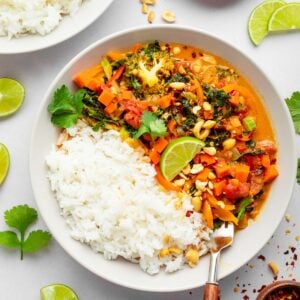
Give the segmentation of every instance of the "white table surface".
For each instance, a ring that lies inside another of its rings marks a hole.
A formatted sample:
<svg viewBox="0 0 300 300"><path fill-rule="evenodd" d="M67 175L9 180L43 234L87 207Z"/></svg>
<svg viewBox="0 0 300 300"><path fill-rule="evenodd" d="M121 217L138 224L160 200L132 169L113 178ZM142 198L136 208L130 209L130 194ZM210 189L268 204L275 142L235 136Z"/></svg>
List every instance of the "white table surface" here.
<svg viewBox="0 0 300 300"><path fill-rule="evenodd" d="M0 142L6 144L11 153L11 168L6 182L0 189L0 230L6 230L2 216L4 211L14 205L26 203L32 207L36 207L32 192L29 176L28 160L31 131L38 107L45 91L60 69L77 53L93 42L111 33L131 27L147 24L146 17L140 13L139 0L115 0L105 14L86 30L73 38L59 45L39 52L20 55L0 56L0 77L4 76L16 78L24 84L26 89L26 97L24 105L16 115L0 121ZM196 27L205 30L221 37L241 49L258 63L265 71L277 87L282 99L291 95L292 91L300 90L300 32L268 37L259 48L255 48L248 38L246 26L248 17L253 7L261 1L257 0L159 0L155 8L156 18L155 23L161 23L160 14L165 9L171 9L177 16L177 23ZM0 300L39 300L39 290L42 286L56 282L68 284L77 291L81 300L114 299L201 299L202 289L177 293L156 294L130 290L110 283L89 272L67 255L53 239L51 246L35 255L27 255L21 263L18 253L0 248ZM259 289L263 284L270 283L274 277L268 269L267 262L273 259L280 267L279 278L300 280L300 266L298 260L293 268L285 263L291 261L291 251L286 255L282 254L291 246L295 246L299 255L300 242L295 241L295 236L300 234L300 222L299 218L300 208L300 187L296 186L288 210L292 217L291 223L283 220L273 237L261 252L266 258L265 263L256 257L234 274L221 281L222 298L227 300L242 299L245 294L254 299L256 294L252 289ZM41 218L35 228L47 228ZM299 156L300 138L297 138ZM232 290L239 285L238 292ZM247 289L246 293L241 293L242 289Z"/></svg>

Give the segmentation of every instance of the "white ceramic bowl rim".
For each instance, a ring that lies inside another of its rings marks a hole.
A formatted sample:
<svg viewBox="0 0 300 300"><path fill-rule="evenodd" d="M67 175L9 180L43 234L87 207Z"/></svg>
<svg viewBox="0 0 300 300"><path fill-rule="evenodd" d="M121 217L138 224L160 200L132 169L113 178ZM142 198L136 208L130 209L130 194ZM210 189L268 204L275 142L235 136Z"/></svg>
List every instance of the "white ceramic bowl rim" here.
<svg viewBox="0 0 300 300"><path fill-rule="evenodd" d="M42 113L45 110L46 104L60 80L69 69L74 64L92 50L106 42L129 34L135 35L157 30L164 30L190 32L210 38L223 45L236 54L240 55L245 61L254 67L266 82L276 97L280 99L276 90L263 71L249 58L239 50L220 38L204 31L189 27L172 25L154 25L150 27L148 26L128 29L108 36L94 43L78 54L61 70L48 89L39 109L32 134L30 154L30 169L32 185L37 204L41 214L54 237L66 251L70 255L81 264L91 271L107 280L120 285L139 290L157 292L171 292L192 289L200 286L204 283L203 281L185 282L176 282L179 284L170 285L163 287L150 286L138 284L127 278L122 279L118 278L113 278L104 271L95 269L91 264L86 262L84 257L79 257L65 241L60 237L57 227L47 218L47 211L41 201L36 197L39 193L34 172L35 170L35 156L34 149L36 136ZM272 227L263 229L266 231L262 240L256 240L253 246L253 251L246 257L243 256L243 260L234 266L230 266L228 270L222 271L219 278L221 279L235 271L250 260L256 253L258 253L270 238L278 226L283 217L291 197L295 181L296 173L296 163L292 164L296 157L295 138L293 125L286 106L281 102L276 104L279 108L280 112L284 114L286 125L288 139L290 143L288 149L290 157L287 163L289 166L289 174L285 174L286 181L286 185L282 187L285 191L285 202L283 202L278 213L278 217L274 220L270 220ZM171 283L174 275L169 275ZM189 42L187 40L186 44L193 44L193 41ZM224 256L228 255L229 249ZM176 36L174 36L174 41L176 41ZM195 277L197 272L193 272Z"/></svg>

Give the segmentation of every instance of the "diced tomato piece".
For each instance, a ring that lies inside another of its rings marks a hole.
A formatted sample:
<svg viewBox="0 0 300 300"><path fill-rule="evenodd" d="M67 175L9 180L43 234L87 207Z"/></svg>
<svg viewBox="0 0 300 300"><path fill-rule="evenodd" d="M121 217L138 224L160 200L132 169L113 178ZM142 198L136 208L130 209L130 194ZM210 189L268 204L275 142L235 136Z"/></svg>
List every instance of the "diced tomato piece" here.
<svg viewBox="0 0 300 300"><path fill-rule="evenodd" d="M237 182L232 183L232 180L224 187L223 192L226 198L234 202L238 199L246 197L249 195L250 185L249 183L242 183L237 181Z"/></svg>
<svg viewBox="0 0 300 300"><path fill-rule="evenodd" d="M124 116L124 119L126 122L127 123L135 129L138 129L140 127L141 119L141 115L138 115L131 112L127 112Z"/></svg>
<svg viewBox="0 0 300 300"><path fill-rule="evenodd" d="M271 155L275 153L276 153L277 149L277 148L274 142L270 140L261 140L263 141L258 141L256 145L257 150L258 149L261 149L265 151L267 154Z"/></svg>

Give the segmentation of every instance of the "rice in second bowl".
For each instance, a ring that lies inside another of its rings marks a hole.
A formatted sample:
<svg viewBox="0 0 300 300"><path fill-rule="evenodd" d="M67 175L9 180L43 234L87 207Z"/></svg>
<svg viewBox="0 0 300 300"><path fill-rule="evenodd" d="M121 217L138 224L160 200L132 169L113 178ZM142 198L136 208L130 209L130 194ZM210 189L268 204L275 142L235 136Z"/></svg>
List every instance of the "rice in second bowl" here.
<svg viewBox="0 0 300 300"><path fill-rule="evenodd" d="M139 264L142 269L151 275L159 272L161 267L165 267L165 272L172 272L181 268L186 263L194 267L194 263L187 254L195 249L200 257L209 250L209 237L210 231L202 220L201 214L197 213L187 214L192 208L190 196L162 190L155 178L156 172L141 148L134 149L122 140L119 132L112 130L104 132L96 132L82 122L75 127L67 130L64 134L69 138L61 142L59 146L54 148L48 156L46 162L49 169L48 174L52 189L61 209L61 213L69 227L71 236L75 239L90 246L94 251L103 253L106 259L115 259L120 256L128 260Z"/></svg>

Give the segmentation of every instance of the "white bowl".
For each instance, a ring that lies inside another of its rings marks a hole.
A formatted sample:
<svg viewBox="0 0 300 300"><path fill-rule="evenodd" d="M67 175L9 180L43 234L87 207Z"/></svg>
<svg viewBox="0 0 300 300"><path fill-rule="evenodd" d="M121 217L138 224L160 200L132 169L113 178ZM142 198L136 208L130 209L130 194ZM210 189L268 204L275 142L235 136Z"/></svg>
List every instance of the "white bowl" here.
<svg viewBox="0 0 300 300"><path fill-rule="evenodd" d="M204 284L207 278L209 259L208 255L201 259L199 264L195 269L186 268L173 274L161 274L154 276L150 276L141 271L138 266L120 259L116 261L106 261L100 253L96 254L88 247L72 239L64 220L60 215L57 203L50 189L46 175L45 156L49 153L51 146L57 139L58 131L51 123L47 108L55 89L63 84L73 87L72 78L76 72L99 62L99 58L109 50L129 47L137 42L152 40L156 39L169 42L174 41L199 47L222 57L232 63L241 73L245 75L265 101L266 108L271 118L279 146L278 158L279 176L273 184L267 201L256 221L247 228L237 234L233 246L222 254L219 277L223 278L235 271L243 265L261 249L271 237L283 217L292 193L296 174L294 131L290 117L286 107L278 95L274 87L260 68L240 51L222 40L202 31L184 27L164 25L166 26L154 26L128 30L110 36L95 43L83 51L67 64L51 85L42 103L34 129L31 143L30 160L31 179L36 201L41 214L53 235L63 248L76 260L92 272L114 283L131 288L147 291L176 291L195 288Z"/></svg>
<svg viewBox="0 0 300 300"><path fill-rule="evenodd" d="M43 36L39 35L28 35L18 38L14 38L9 40L7 37L0 37L0 54L9 54L24 53L39 50L53 46L70 38L83 30L87 27L99 17L108 7L114 0L89 0L84 2L80 8L73 17L69 16L64 17L56 29L47 35Z"/></svg>

